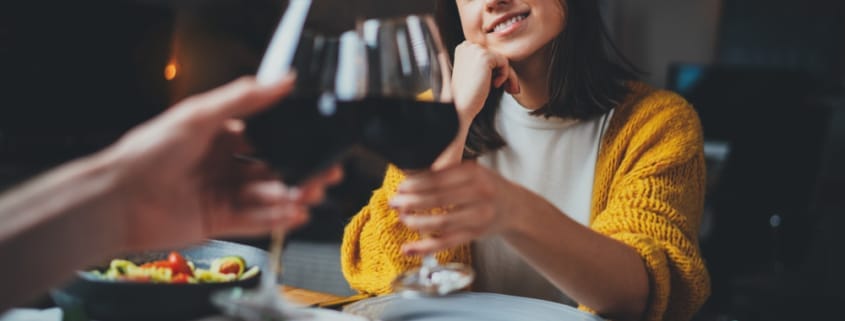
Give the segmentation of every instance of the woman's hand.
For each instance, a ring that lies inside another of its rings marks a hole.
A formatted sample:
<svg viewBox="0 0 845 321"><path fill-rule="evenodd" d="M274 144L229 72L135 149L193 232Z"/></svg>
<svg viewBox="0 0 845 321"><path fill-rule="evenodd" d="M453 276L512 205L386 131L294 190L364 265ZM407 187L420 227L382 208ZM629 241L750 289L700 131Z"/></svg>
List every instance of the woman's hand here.
<svg viewBox="0 0 845 321"><path fill-rule="evenodd" d="M486 235L502 233L514 227L519 220L521 204L530 201L535 195L474 162L465 162L459 165L438 171L427 171L408 176L404 182L400 184L396 195L389 201L389 205L398 210L403 223L411 229L426 235L434 236L403 246L403 252L409 255L425 254L454 247ZM443 208L448 213L427 215L413 214L430 210L434 208Z"/></svg>
<svg viewBox="0 0 845 321"><path fill-rule="evenodd" d="M459 118L459 130L454 140L438 158L432 166L435 170L452 166L461 162L462 157L470 126L475 117L481 110L490 92L491 86L498 88L504 86L507 91L513 94L517 94L520 90L517 78L507 59L479 45L465 41L456 48L454 68L452 75L452 94Z"/></svg>
<svg viewBox="0 0 845 321"><path fill-rule="evenodd" d="M469 124L480 111L492 87L498 88L504 86L506 91L513 94L519 93L520 89L516 75L505 57L495 53L479 45L464 40L455 50L455 59L452 77L452 85L454 100L462 122Z"/></svg>
<svg viewBox="0 0 845 321"><path fill-rule="evenodd" d="M295 189L284 185L264 163L236 158L235 154L248 152L250 148L243 135L244 123L234 119L248 116L266 108L286 96L293 87L293 76L271 86L261 86L252 77L245 77L212 91L189 98L169 109L163 114L131 131L116 144L102 153L107 163L114 164L119 190L114 194L124 210L127 237L126 246L130 249L169 247L199 241L207 237L256 235L269 232L273 228L292 228L306 222L308 207L322 199L326 186L339 181L343 173L337 166Z"/></svg>

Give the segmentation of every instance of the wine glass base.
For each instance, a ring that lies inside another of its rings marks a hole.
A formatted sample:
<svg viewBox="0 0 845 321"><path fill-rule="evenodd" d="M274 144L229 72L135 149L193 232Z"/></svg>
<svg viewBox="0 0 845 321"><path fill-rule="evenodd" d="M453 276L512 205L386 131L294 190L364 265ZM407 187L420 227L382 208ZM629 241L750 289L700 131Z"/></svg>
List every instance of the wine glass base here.
<svg viewBox="0 0 845 321"><path fill-rule="evenodd" d="M474 273L472 269L464 264L456 263L449 263L426 268L418 268L407 271L395 279L392 284L394 291L406 297L435 296L442 296L466 288L474 279Z"/></svg>

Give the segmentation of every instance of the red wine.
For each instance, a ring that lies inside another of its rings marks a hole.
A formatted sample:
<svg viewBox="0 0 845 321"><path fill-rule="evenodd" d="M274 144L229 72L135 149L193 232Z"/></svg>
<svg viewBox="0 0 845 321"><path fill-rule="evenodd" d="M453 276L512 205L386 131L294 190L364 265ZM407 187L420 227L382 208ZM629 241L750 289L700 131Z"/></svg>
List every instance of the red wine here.
<svg viewBox="0 0 845 321"><path fill-rule="evenodd" d="M269 163L280 175L283 182L292 185L298 185L338 161L349 149L360 141L362 125L360 119L362 115L356 108L357 104L332 101L324 101L325 105L321 109L319 97L311 96L307 97L289 97L266 111L256 115L247 120L245 133L256 152L255 156Z"/></svg>
<svg viewBox="0 0 845 321"><path fill-rule="evenodd" d="M255 156L266 161L278 172L285 183L296 185L336 162L353 146L359 143L402 169L427 169L453 140L458 130L457 113L453 104L426 102L385 98L369 98L352 102L335 102L332 108L320 108L320 98L314 97L288 98L270 109L247 120L246 134L256 150Z"/></svg>
<svg viewBox="0 0 845 321"><path fill-rule="evenodd" d="M403 169L427 169L454 139L458 130L458 117L454 104L416 101L387 98L368 98L358 102L367 113L362 133L364 146L383 157L388 161Z"/></svg>

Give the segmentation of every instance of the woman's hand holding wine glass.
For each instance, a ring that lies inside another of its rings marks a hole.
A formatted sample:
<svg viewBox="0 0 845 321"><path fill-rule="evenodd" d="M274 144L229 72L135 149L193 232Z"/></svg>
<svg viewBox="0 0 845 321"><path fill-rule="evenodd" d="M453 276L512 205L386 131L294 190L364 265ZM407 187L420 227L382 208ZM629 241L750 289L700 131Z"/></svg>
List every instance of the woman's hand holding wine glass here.
<svg viewBox="0 0 845 321"><path fill-rule="evenodd" d="M399 211L402 222L411 229L427 235L437 235L403 246L402 251L408 255L421 255L455 247L485 236L505 232L516 227L521 220L519 216L521 205L514 200L532 199L531 195L522 195L527 191L471 160L459 165L436 171L431 171L408 176L404 182L400 184L396 195L390 200L389 205ZM416 215L410 214L431 208L448 208L448 215Z"/></svg>

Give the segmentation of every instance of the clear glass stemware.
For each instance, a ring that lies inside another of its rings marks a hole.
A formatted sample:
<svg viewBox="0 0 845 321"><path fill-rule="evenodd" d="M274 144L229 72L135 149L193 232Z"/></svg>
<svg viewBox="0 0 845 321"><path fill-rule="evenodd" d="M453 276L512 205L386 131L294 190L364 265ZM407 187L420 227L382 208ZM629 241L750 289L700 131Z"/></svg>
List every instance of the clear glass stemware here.
<svg viewBox="0 0 845 321"><path fill-rule="evenodd" d="M256 76L258 83L271 84L279 80L291 71L292 67L296 68L299 75L295 87L301 88L303 83L313 82L313 78L319 78L320 72L311 70L308 65L322 67L325 62L316 60L324 57L316 52L315 48L324 48L325 38L312 36L303 41L305 21L311 6L311 0L291 0L269 44ZM217 292L212 295L211 300L224 314L248 321L302 320L310 319L308 311L296 307L287 301L279 294L278 281L282 273L281 262L285 233L284 229L276 229L271 234L267 264L263 267L260 281L257 289L248 289L236 288ZM275 133L271 130L279 124L272 124L274 115L270 114L257 117L258 121L253 124L247 123L247 136L258 144L257 149L271 153L262 155L238 156L248 161L268 161L270 165L277 168L272 150L267 147L278 142L273 140L262 140ZM283 180L294 185L300 183L320 168L309 168L310 171L302 171L294 166L280 166L285 170L281 173ZM307 48L304 57L313 58L305 60L299 59L300 66L295 66L297 55L303 58L303 48ZM295 104L305 104L310 100L295 100ZM290 173L300 172L299 176L286 176L288 169ZM273 109L281 107L291 108L291 106L277 106ZM285 146L293 149L297 146ZM295 140L289 139L285 142L290 142Z"/></svg>
<svg viewBox="0 0 845 321"><path fill-rule="evenodd" d="M373 112L382 130L371 130L367 132L380 132L379 137L368 137L365 132L364 143L407 173L429 170L436 159L453 140L457 132L457 116L451 94L451 63L433 18L429 15L409 15L379 19L371 19L360 22L357 29L368 48L370 63L368 101L377 109ZM435 296L444 295L467 287L475 277L471 267L458 263L440 264L433 253L423 257L421 266L400 275L393 283L395 291L412 296L418 295Z"/></svg>

